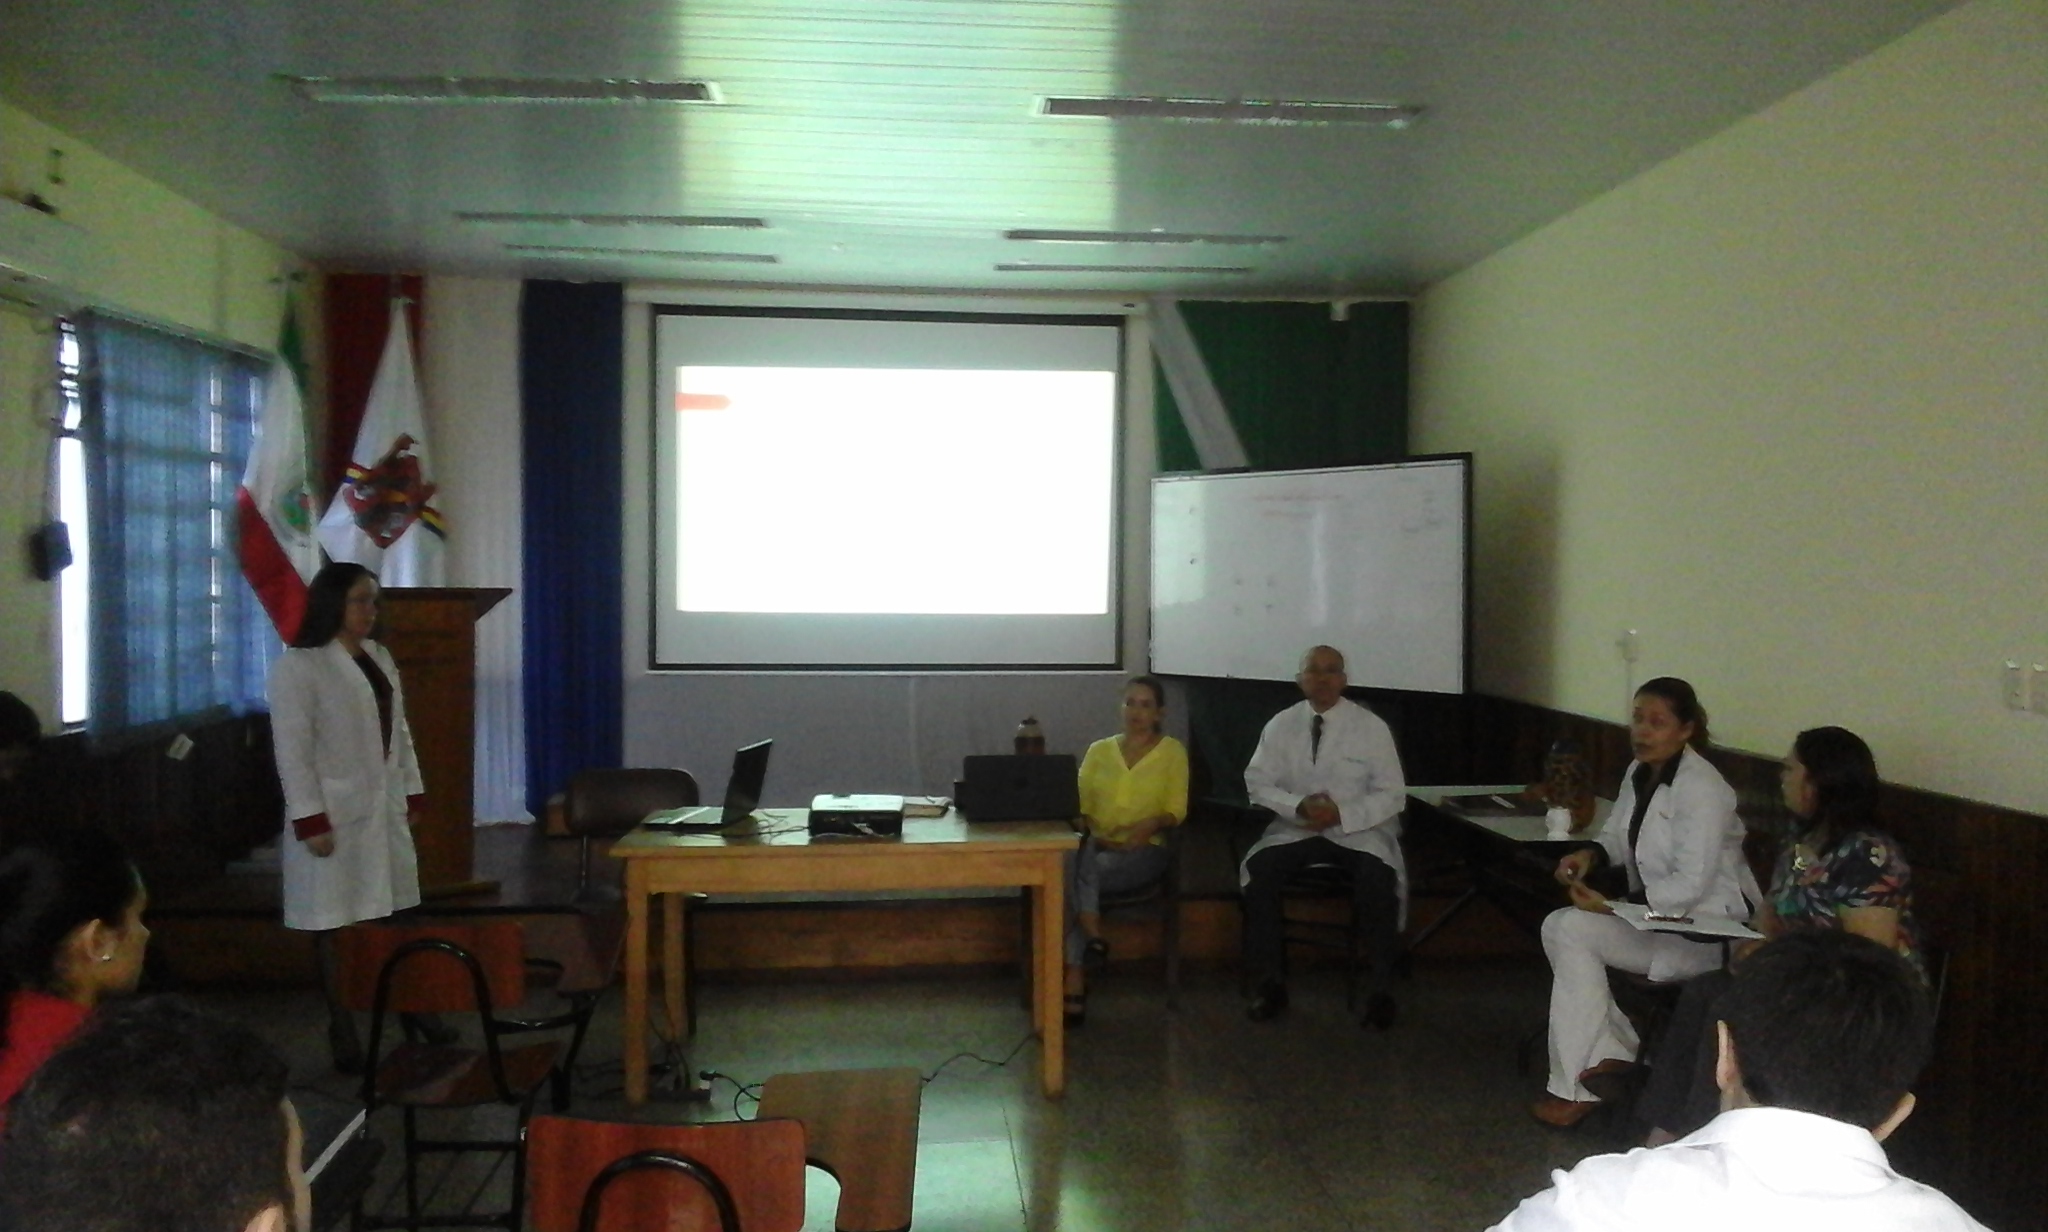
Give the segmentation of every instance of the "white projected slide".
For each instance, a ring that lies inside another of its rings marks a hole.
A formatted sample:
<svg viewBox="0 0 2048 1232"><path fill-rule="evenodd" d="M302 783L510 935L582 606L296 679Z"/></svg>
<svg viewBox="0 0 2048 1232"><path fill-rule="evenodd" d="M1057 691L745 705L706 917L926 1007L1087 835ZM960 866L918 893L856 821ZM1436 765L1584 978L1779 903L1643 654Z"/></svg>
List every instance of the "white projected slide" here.
<svg viewBox="0 0 2048 1232"><path fill-rule="evenodd" d="M1116 662L1117 479L1121 321L1096 317L935 316L665 308L656 310L653 665L657 667L1097 667Z"/></svg>
<svg viewBox="0 0 2048 1232"><path fill-rule="evenodd" d="M677 372L677 608L684 612L990 614L1104 614L1110 609L1108 519L1113 495L1115 374L1098 372L684 367ZM743 510L744 532L735 534L734 515Z"/></svg>

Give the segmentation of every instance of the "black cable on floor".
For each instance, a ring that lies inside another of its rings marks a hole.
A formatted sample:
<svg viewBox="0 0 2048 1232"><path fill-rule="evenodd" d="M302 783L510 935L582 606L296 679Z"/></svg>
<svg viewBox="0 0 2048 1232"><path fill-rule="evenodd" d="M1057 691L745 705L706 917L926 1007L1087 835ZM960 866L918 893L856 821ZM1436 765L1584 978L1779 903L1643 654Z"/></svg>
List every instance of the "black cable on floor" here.
<svg viewBox="0 0 2048 1232"><path fill-rule="evenodd" d="M1005 1068L1034 1037L1034 1033L1026 1033L1002 1060L998 1061L988 1059L971 1052L957 1053L942 1063L929 1074L922 1077L922 1083L928 1085L956 1060L967 1059L977 1061L988 1067L997 1068Z"/></svg>
<svg viewBox="0 0 2048 1232"><path fill-rule="evenodd" d="M721 1072L710 1070L703 1070L698 1072L698 1077L707 1082L725 1081L736 1087L731 1108L734 1120L747 1120L754 1119L741 1116L739 1104L743 1098L752 1098L757 1108L760 1101L760 1094L763 1084L744 1084L732 1077Z"/></svg>

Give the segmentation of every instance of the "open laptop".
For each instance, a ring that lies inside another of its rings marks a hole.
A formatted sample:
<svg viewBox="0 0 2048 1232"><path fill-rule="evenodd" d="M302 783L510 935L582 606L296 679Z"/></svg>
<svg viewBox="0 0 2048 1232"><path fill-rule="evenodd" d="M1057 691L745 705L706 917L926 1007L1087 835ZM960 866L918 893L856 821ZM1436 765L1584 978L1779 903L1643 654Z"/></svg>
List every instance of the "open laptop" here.
<svg viewBox="0 0 2048 1232"><path fill-rule="evenodd" d="M962 778L955 796L961 813L970 821L1070 820L1079 814L1077 762L1071 754L1025 754L1021 755L971 755L965 758Z"/></svg>
<svg viewBox="0 0 2048 1232"><path fill-rule="evenodd" d="M721 806L698 806L653 814L641 823L649 828L668 831L714 831L746 820L759 805L764 786L772 740L764 740L743 747L736 751L723 802Z"/></svg>

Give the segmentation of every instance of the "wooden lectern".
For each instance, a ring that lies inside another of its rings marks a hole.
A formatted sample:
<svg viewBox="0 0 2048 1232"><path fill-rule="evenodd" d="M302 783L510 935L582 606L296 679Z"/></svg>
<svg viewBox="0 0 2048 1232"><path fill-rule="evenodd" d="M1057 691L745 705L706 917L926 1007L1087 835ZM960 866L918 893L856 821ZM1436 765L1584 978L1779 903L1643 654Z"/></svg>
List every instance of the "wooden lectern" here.
<svg viewBox="0 0 2048 1232"><path fill-rule="evenodd" d="M426 794L423 819L414 834L423 897L432 898L495 891L496 882L475 880L473 866L476 625L481 617L512 592L506 588L390 588L380 592L381 640L397 662L406 701L406 709Z"/></svg>

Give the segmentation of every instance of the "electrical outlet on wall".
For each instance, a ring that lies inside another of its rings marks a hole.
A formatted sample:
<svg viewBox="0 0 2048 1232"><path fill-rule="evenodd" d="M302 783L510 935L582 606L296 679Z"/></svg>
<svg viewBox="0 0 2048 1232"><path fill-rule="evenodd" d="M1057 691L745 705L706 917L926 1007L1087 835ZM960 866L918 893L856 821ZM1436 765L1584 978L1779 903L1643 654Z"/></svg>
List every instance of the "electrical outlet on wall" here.
<svg viewBox="0 0 2048 1232"><path fill-rule="evenodd" d="M2014 659L2004 661L2002 673L2002 691L2004 702L2007 708L2015 710L2025 710L2027 706L2026 698L2027 692L2025 675L2019 661Z"/></svg>

